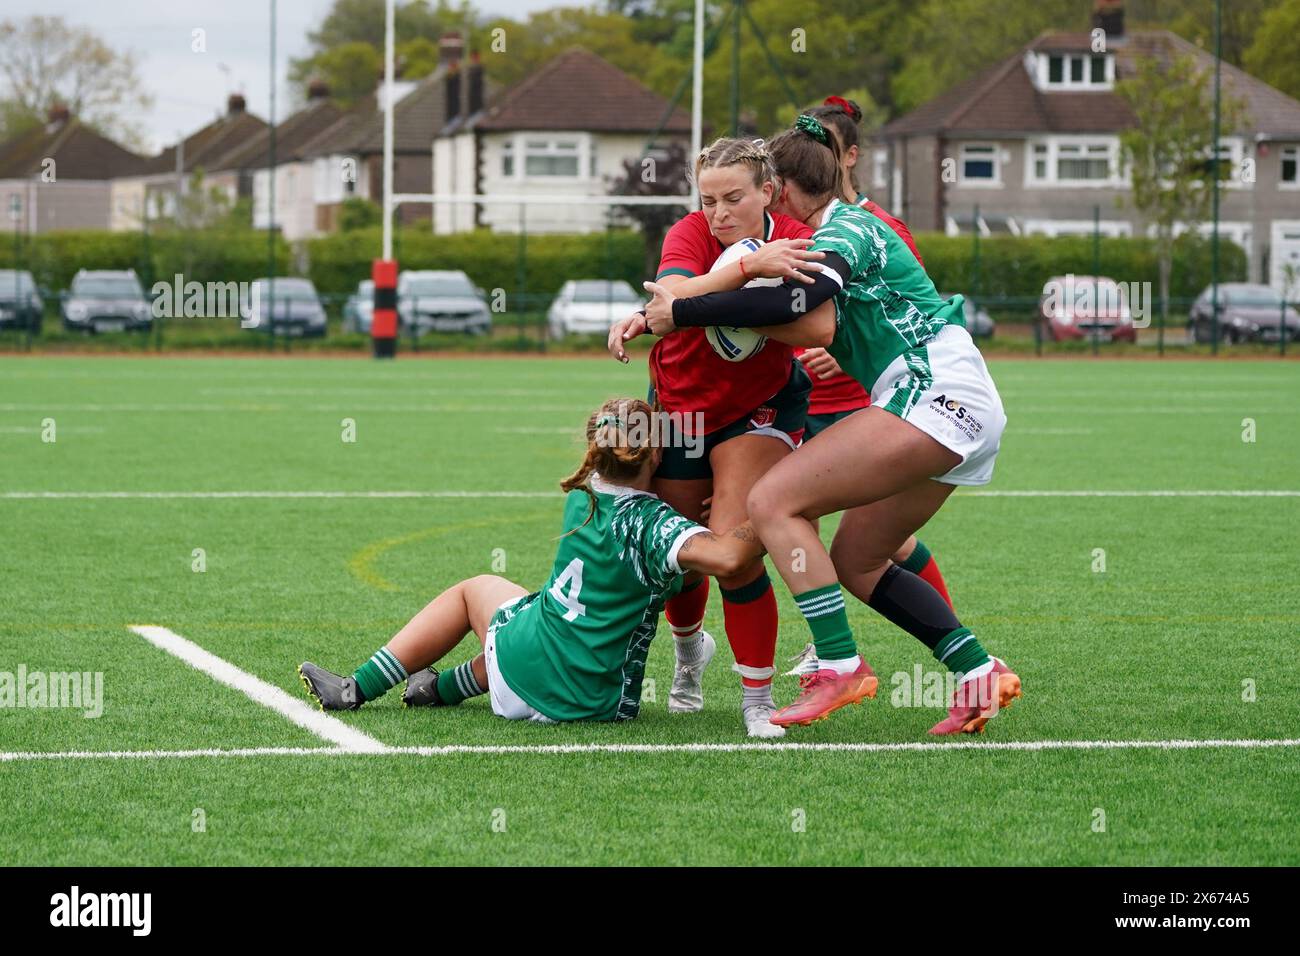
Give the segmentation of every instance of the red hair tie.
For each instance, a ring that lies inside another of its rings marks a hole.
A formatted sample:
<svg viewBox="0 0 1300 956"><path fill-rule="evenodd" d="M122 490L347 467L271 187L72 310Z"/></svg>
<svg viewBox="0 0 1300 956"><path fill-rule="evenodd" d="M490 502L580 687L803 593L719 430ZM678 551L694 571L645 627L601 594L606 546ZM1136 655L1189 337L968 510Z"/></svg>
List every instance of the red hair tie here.
<svg viewBox="0 0 1300 956"><path fill-rule="evenodd" d="M829 96L824 101L823 105L836 106L852 118L855 112L856 112L851 103L842 97L838 96Z"/></svg>

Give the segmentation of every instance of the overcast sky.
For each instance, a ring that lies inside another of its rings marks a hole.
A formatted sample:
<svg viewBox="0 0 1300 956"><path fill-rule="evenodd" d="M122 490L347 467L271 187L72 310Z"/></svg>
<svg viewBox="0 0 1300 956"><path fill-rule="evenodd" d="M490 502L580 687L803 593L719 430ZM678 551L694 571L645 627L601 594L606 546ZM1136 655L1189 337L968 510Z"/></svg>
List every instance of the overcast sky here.
<svg viewBox="0 0 1300 956"><path fill-rule="evenodd" d="M143 85L155 101L143 124L156 150L206 124L224 109L229 92L243 91L250 110L266 119L269 105L269 0L15 0L3 0L2 18L17 21L35 15L60 16L70 23L90 29L115 49L135 52ZM306 34L325 17L333 0L277 0L277 115L282 119L290 103L286 78L289 59L307 53ZM521 17L532 11L562 5L582 5L586 0L474 0L473 7L488 14ZM191 52L192 31L199 27L206 31L206 53Z"/></svg>

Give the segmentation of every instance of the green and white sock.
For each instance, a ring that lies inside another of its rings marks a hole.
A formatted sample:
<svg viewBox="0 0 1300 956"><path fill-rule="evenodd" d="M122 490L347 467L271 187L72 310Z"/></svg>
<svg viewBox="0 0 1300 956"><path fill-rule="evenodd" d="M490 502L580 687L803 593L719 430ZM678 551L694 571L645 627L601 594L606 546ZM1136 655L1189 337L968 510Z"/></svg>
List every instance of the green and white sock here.
<svg viewBox="0 0 1300 956"><path fill-rule="evenodd" d="M407 671L391 651L385 647L380 649L365 663L356 670L353 675L364 698L368 701L373 700L381 696L394 686L408 677Z"/></svg>
<svg viewBox="0 0 1300 956"><path fill-rule="evenodd" d="M987 664L991 666L991 659L978 640L968 628L961 627L953 631L941 639L935 647L933 653L935 658L952 672L960 675L979 676L971 673Z"/></svg>
<svg viewBox="0 0 1300 956"><path fill-rule="evenodd" d="M840 584L836 583L795 595L795 601L807 621L812 632L817 655L822 666L840 671L842 667L852 664L849 670L855 669L858 662L856 646L848 620Z"/></svg>
<svg viewBox="0 0 1300 956"><path fill-rule="evenodd" d="M480 686L474 674L471 660L463 663L454 668L440 672L437 681L437 691L439 699L443 705L456 705L468 698L481 695L487 692L486 688Z"/></svg>

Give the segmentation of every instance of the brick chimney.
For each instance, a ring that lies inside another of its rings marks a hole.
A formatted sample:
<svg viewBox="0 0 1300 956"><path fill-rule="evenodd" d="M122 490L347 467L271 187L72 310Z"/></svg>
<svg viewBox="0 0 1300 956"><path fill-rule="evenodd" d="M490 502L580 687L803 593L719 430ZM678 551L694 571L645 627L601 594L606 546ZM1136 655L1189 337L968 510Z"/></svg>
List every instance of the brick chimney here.
<svg viewBox="0 0 1300 956"><path fill-rule="evenodd" d="M228 98L228 115L233 116L246 112L246 101L244 95L237 93L231 93Z"/></svg>
<svg viewBox="0 0 1300 956"><path fill-rule="evenodd" d="M1092 17L1092 25L1094 29L1102 29L1105 33L1108 41L1118 41L1124 37L1124 5L1123 0L1094 0L1094 7Z"/></svg>
<svg viewBox="0 0 1300 956"><path fill-rule="evenodd" d="M328 98L330 94L330 88L328 82L323 79L317 78L309 82L307 94L308 101L311 102Z"/></svg>
<svg viewBox="0 0 1300 956"><path fill-rule="evenodd" d="M65 124L70 118L70 111L68 107L61 103L56 103L48 109L47 120L48 124L52 126Z"/></svg>
<svg viewBox="0 0 1300 956"><path fill-rule="evenodd" d="M479 52L473 50L467 78L468 86L467 113L471 116L481 111L484 105L484 72Z"/></svg>
<svg viewBox="0 0 1300 956"><path fill-rule="evenodd" d="M439 43L439 65L449 67L453 64L459 64L462 58L464 49L464 41L459 31L450 31L441 37Z"/></svg>
<svg viewBox="0 0 1300 956"><path fill-rule="evenodd" d="M450 122L456 119L460 113L462 80L458 62L454 62L448 65L446 74L444 78L445 100L445 122Z"/></svg>

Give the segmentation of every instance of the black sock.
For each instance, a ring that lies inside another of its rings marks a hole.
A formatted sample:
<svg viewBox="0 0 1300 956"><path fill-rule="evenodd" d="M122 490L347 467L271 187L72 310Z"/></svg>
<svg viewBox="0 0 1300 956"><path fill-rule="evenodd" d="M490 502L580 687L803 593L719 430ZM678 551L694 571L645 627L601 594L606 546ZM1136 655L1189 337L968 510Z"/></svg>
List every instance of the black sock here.
<svg viewBox="0 0 1300 956"><path fill-rule="evenodd" d="M919 576L892 563L879 581L867 604L887 619L919 640L933 651L940 641L961 626L953 611L937 590Z"/></svg>

